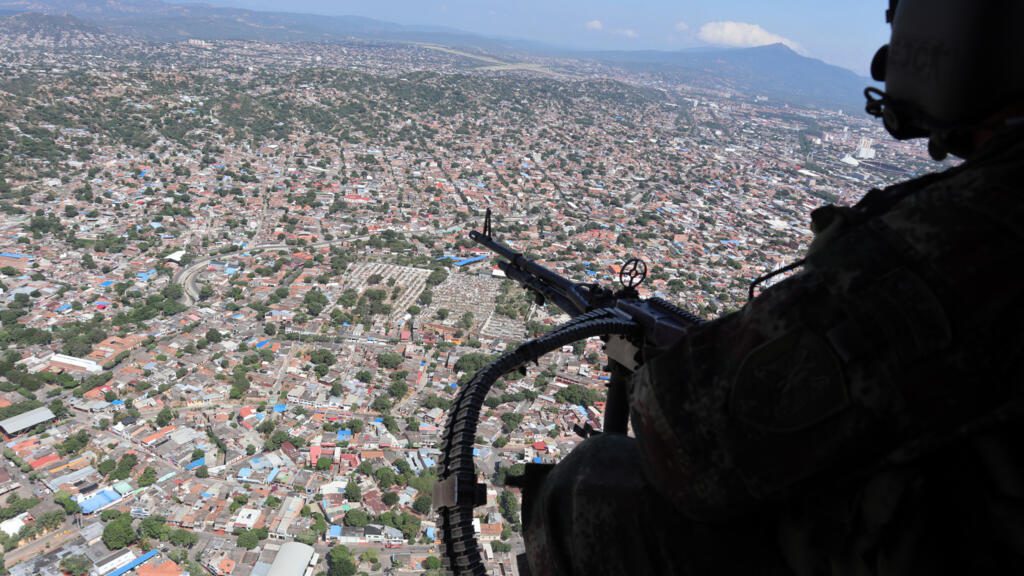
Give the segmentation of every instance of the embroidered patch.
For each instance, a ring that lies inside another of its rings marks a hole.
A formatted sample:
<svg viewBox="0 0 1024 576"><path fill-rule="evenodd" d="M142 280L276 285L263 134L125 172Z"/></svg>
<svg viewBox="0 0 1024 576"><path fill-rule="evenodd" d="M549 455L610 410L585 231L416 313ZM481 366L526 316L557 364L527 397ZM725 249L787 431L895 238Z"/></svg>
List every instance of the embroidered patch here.
<svg viewBox="0 0 1024 576"><path fill-rule="evenodd" d="M849 402L839 359L822 337L805 330L790 332L758 347L748 354L741 365L731 399L731 411L734 417L758 429L769 432L795 432L822 421L844 408Z"/></svg>

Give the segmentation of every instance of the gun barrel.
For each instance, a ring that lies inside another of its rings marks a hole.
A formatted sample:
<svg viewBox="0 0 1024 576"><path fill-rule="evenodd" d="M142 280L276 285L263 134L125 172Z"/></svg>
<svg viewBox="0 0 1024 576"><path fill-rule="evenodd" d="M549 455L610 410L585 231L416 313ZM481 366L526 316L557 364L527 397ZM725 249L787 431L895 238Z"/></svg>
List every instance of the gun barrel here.
<svg viewBox="0 0 1024 576"><path fill-rule="evenodd" d="M506 265L498 264L509 278L538 292L567 313L573 316L586 312L588 308L587 299L580 294L576 284L545 267L527 258L522 254L484 234L474 230L469 233L471 239L509 261Z"/></svg>

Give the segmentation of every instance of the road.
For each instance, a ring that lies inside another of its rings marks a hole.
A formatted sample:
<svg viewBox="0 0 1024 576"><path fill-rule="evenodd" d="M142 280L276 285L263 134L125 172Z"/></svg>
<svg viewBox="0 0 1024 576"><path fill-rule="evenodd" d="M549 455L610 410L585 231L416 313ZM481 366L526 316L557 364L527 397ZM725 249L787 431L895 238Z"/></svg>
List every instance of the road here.
<svg viewBox="0 0 1024 576"><path fill-rule="evenodd" d="M188 266L176 272L173 278L173 282L181 285L183 289L182 302L187 306L193 305L199 298L199 290L197 284L198 278L216 256L204 256L194 261ZM303 246L295 246L281 243L263 244L249 248L248 251L290 251L306 249L316 249L330 246L333 242L327 241L323 241ZM345 239L349 241L367 240L370 236L362 236Z"/></svg>
<svg viewBox="0 0 1024 576"><path fill-rule="evenodd" d="M60 547L79 536L79 530L70 524L70 519L65 521L65 527L58 532L50 533L43 537L33 541L25 545L20 546L5 554L4 559L5 566L10 567L35 556L43 554L49 551Z"/></svg>

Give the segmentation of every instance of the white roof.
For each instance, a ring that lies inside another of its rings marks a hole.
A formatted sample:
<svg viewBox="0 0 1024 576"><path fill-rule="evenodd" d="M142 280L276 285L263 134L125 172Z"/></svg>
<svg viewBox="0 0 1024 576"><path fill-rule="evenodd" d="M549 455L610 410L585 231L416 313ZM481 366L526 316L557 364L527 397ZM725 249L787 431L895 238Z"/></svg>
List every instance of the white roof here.
<svg viewBox="0 0 1024 576"><path fill-rule="evenodd" d="M310 546L297 542L289 542L282 545L269 571L269 576L303 576L309 563L313 556L315 550Z"/></svg>
<svg viewBox="0 0 1024 576"><path fill-rule="evenodd" d="M0 428L9 435L12 435L55 418L55 414L47 407L40 407L0 421Z"/></svg>

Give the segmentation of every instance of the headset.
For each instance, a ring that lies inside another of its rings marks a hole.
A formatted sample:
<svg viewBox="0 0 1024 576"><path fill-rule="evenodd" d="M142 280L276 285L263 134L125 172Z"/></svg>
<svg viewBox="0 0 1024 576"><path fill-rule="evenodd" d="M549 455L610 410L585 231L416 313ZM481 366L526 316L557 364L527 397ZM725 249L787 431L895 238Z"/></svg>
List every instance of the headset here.
<svg viewBox="0 0 1024 576"><path fill-rule="evenodd" d="M885 91L872 87L865 89L867 113L882 118L887 130L898 140L929 137L929 152L937 161L950 153L967 158L974 150L973 133L979 128L999 129L991 117L1012 105L1024 102L1024 3L1014 0L890 0L885 21L893 26L890 42L879 49L871 64L872 78L885 84Z"/></svg>

